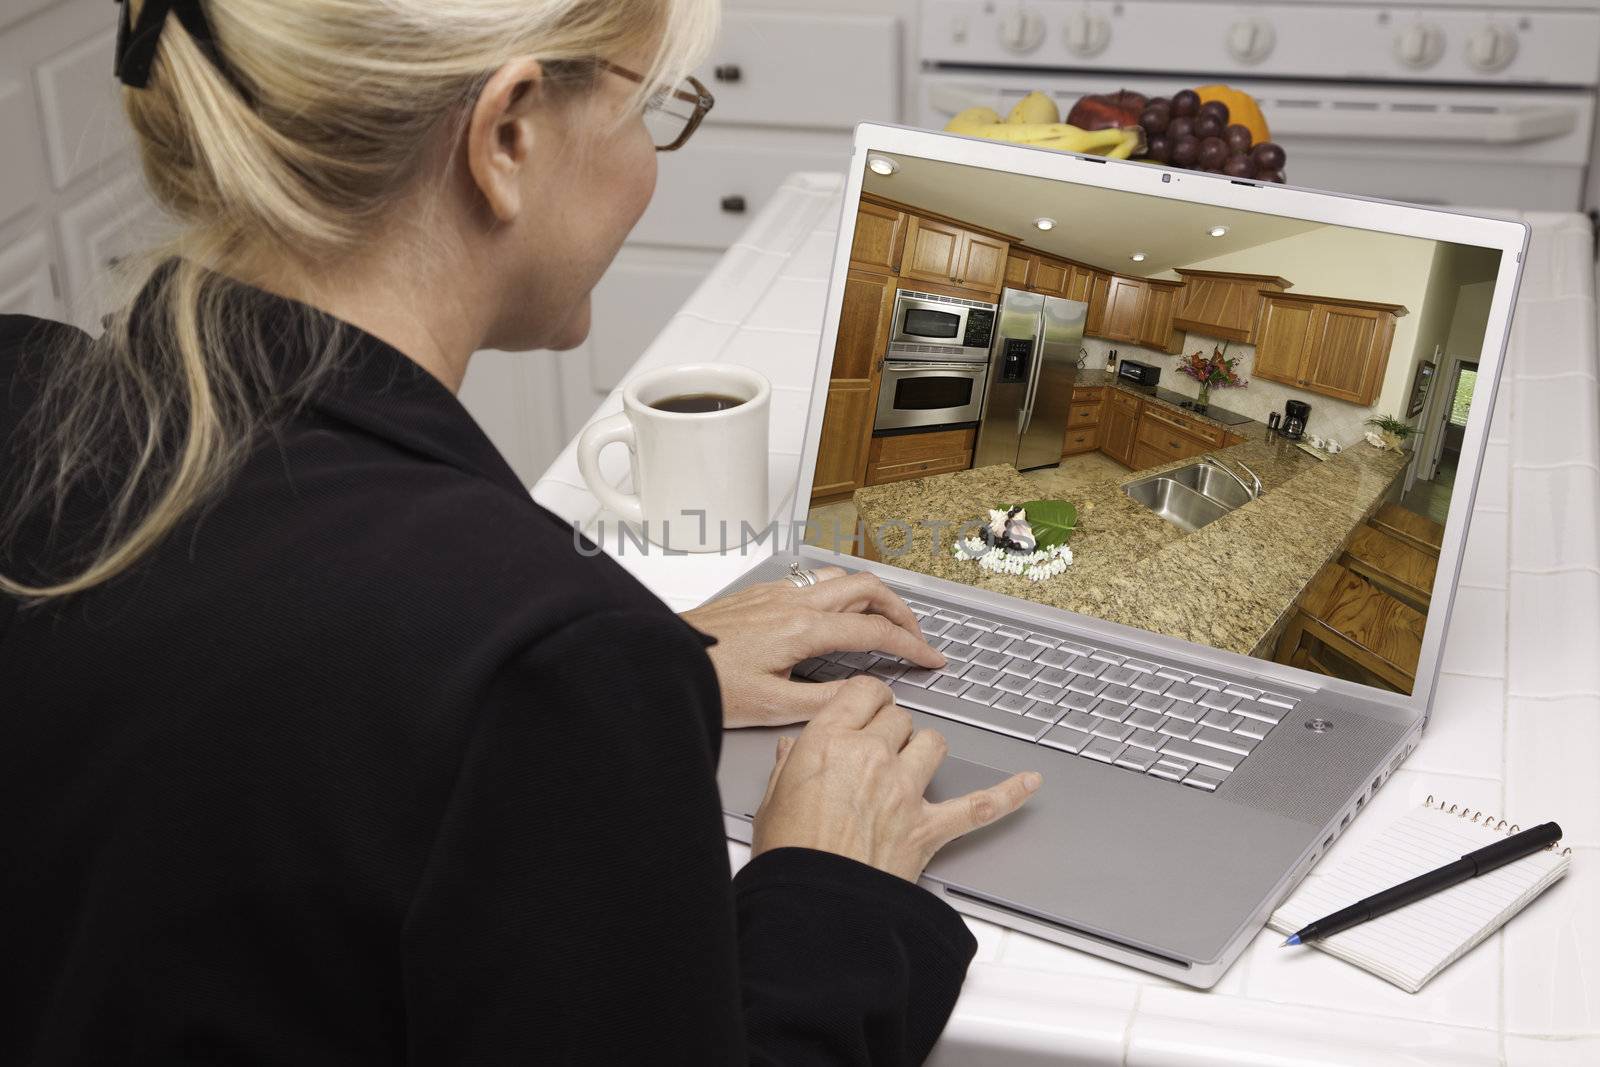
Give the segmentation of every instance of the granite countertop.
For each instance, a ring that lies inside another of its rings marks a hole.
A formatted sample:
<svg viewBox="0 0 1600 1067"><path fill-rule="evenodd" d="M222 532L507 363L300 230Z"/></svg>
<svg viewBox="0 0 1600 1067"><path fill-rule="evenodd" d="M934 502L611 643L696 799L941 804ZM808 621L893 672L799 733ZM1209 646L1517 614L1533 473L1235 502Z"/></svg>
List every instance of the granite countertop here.
<svg viewBox="0 0 1600 1067"><path fill-rule="evenodd" d="M1072 495L1080 523L1070 542L1075 562L1060 575L1037 584L1020 576L993 575L950 553L961 525L986 516L988 508L1051 495L1006 464L862 488L853 497L867 530L881 529L883 559L909 569L1242 654L1262 655L1300 594L1319 569L1337 554L1352 529L1370 514L1405 467L1406 456L1357 445L1321 462L1263 430L1216 454L1248 464L1263 480L1263 495L1189 534L1159 517L1124 494L1123 485L1198 461L1193 458L1092 482ZM908 525L913 543L904 548Z"/></svg>
<svg viewBox="0 0 1600 1067"><path fill-rule="evenodd" d="M1243 435L1255 430L1265 430L1265 424L1253 419L1242 423L1228 423L1185 407L1153 392L1154 387L1142 387L1118 378L1115 373L1099 369L1080 368L1075 371L1074 388L1111 387L1140 398L1151 404L1168 409L1182 416L1217 427L1229 432Z"/></svg>

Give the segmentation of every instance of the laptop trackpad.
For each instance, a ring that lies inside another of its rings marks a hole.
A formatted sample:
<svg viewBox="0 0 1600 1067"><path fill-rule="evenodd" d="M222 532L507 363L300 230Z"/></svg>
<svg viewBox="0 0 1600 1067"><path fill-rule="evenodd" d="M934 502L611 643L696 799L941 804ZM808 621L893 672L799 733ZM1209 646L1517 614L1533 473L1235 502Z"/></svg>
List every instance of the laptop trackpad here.
<svg viewBox="0 0 1600 1067"><path fill-rule="evenodd" d="M1012 772L1004 771L978 763L951 756L941 763L926 792L927 800L935 803L956 798L975 791L991 787L1011 776Z"/></svg>

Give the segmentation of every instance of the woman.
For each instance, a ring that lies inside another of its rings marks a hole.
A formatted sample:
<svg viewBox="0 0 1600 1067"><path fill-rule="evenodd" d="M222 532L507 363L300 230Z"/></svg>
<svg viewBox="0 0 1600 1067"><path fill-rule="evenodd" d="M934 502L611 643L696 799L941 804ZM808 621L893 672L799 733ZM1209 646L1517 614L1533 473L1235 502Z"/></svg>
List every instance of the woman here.
<svg viewBox="0 0 1600 1067"><path fill-rule="evenodd" d="M588 334L589 294L652 195L656 154L693 128L663 92L701 60L718 21L713 0L300 0L288 15L281 0L129 0L117 66L149 185L185 231L136 277L135 295L98 340L38 320L0 319L0 479L6 524L0 547L0 843L0 1063L910 1062L924 1057L944 1025L975 944L954 911L913 883L938 846L1019 806L1037 776L935 806L921 796L945 749L870 679L810 686L787 681L791 665L822 650L879 648L937 667L907 607L874 579L828 571L812 589L770 584L676 617L607 557L580 555L571 530L532 500L453 396L475 349L571 349ZM731 880L713 776L721 727L809 720L797 743L780 749L747 866Z"/></svg>

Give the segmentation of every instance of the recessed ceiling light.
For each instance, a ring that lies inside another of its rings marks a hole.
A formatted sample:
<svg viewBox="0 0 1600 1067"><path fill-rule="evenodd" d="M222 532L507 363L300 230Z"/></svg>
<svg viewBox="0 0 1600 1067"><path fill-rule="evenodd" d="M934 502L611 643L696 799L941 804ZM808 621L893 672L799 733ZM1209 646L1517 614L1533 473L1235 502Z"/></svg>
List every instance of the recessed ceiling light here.
<svg viewBox="0 0 1600 1067"><path fill-rule="evenodd" d="M1207 231L1211 237L1220 237L1224 235L1228 232L1227 227L1223 226L1214 226Z"/></svg>
<svg viewBox="0 0 1600 1067"><path fill-rule="evenodd" d="M1146 258L1146 254L1142 252L1135 252L1130 257L1133 262L1143 262Z"/></svg>
<svg viewBox="0 0 1600 1067"><path fill-rule="evenodd" d="M1054 219L1046 217L1042 217L1034 220L1034 224L1040 231L1047 231L1053 228L1057 222Z"/></svg>
<svg viewBox="0 0 1600 1067"><path fill-rule="evenodd" d="M899 168L895 161L879 156L869 157L868 167L877 174L886 176L895 173Z"/></svg>

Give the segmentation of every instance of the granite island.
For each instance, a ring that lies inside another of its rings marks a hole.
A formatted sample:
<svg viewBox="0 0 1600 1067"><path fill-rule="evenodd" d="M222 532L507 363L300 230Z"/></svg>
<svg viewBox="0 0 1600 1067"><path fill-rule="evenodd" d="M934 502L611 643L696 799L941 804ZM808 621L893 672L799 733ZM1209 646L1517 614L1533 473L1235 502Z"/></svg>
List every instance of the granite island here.
<svg viewBox="0 0 1600 1067"><path fill-rule="evenodd" d="M1270 657L1274 641L1303 590L1323 565L1337 557L1351 533L1386 499L1410 457L1360 444L1319 461L1288 441L1261 431L1215 454L1250 466L1264 482L1262 496L1188 534L1125 495L1123 485L1199 461L1186 459L1085 485L1069 500L1078 508L1078 526L1069 543L1075 560L1063 573L1042 582L981 571L973 561L955 558L950 549L964 524L969 534L990 508L1051 496L1037 482L1004 464L856 489L854 499L862 525L880 558L908 569L1246 655Z"/></svg>

